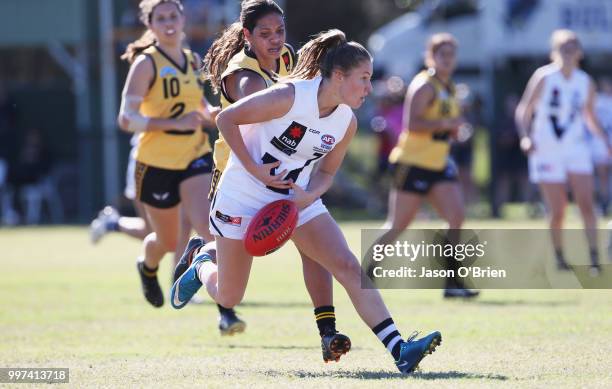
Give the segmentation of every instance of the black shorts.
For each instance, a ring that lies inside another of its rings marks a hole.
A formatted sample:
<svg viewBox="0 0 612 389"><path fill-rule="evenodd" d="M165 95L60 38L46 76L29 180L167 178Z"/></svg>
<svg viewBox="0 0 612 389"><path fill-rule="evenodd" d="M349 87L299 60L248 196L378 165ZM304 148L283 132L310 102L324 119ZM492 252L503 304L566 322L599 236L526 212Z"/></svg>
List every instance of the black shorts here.
<svg viewBox="0 0 612 389"><path fill-rule="evenodd" d="M180 203L180 194L179 187L181 182L193 176L211 173L213 164L212 159L212 153L210 152L191 161L186 169L180 170L173 170L154 167L137 161L135 171L136 193L136 198L142 202L153 207L162 209L171 208Z"/></svg>
<svg viewBox="0 0 612 389"><path fill-rule="evenodd" d="M215 165L212 171L212 175L211 184L208 196L208 200L211 201L213 200L215 193L218 187L219 183L222 173L222 171L218 170Z"/></svg>
<svg viewBox="0 0 612 389"><path fill-rule="evenodd" d="M393 185L397 190L415 193L422 195L427 194L432 187L437 183L447 181L457 181L457 170L453 161L449 160L445 168L440 171L436 171L409 165L398 163L392 165Z"/></svg>

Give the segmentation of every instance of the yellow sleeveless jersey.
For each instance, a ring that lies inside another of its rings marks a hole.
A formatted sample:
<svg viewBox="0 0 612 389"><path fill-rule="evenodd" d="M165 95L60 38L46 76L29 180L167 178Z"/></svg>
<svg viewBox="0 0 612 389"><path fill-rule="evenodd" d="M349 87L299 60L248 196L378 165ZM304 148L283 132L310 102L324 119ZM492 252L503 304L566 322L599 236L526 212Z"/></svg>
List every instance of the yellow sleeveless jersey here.
<svg viewBox="0 0 612 389"><path fill-rule="evenodd" d="M155 45L142 52L151 59L154 65L155 76L150 89L144 98L140 108L140 113L145 116L156 118L179 118L184 115L200 109L203 96L203 87L199 77L198 65L195 56L190 50L184 49L183 53L185 60L183 69L177 65L169 56ZM135 156L136 161L155 167L172 170L181 170L186 168L191 161L211 151L207 133L200 128L184 131L174 130L144 132L140 134Z"/></svg>
<svg viewBox="0 0 612 389"><path fill-rule="evenodd" d="M390 163L400 163L407 164L431 170L440 171L445 168L450 148L448 133L412 132L409 129L405 129L401 134L397 144L390 154L389 159ZM455 95L454 85L452 84L448 87L443 84L434 76L429 71L425 70L417 75L415 79L422 78L435 88L435 98L433 102L426 110L423 117L426 120L436 120L456 118L460 116L460 107Z"/></svg>
<svg viewBox="0 0 612 389"><path fill-rule="evenodd" d="M253 52L246 48L232 57L222 75L222 80L233 73L242 70L246 70L254 72L262 77L268 87L277 82L279 78L290 74L296 62L295 53L292 47L286 44L282 51L278 61L276 74L271 73L261 68ZM213 156L215 165L215 169L222 172L224 170L230 155L230 148L219 133L219 138L215 143ZM222 110L228 107L233 102L224 89L222 81L220 101Z"/></svg>

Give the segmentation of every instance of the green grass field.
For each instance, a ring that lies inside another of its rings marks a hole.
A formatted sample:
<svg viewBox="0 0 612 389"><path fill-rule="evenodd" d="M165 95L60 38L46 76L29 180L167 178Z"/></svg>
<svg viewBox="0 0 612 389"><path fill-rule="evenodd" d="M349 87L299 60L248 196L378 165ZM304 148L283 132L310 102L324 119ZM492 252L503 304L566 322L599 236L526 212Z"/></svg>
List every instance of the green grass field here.
<svg viewBox="0 0 612 389"><path fill-rule="evenodd" d="M541 388L612 387L612 290L489 290L474 302L443 301L439 290L386 290L383 294L399 328L406 337L415 329L425 332L437 329L443 333L443 346L421 363L422 371L408 377L398 374L389 355L368 328L360 321L342 288L336 284L336 307L339 329L351 336L354 348L338 363L323 364L311 306L301 278L301 265L291 244L267 258L256 260L244 304L239 307L239 312L248 324L247 333L222 339L216 328L216 309L212 303L190 306L181 311L174 311L167 302L161 310L150 307L141 295L135 262L140 242L118 235L108 236L96 247L91 247L85 227L0 229L0 367L70 367L70 386L81 387L278 387L485 387L528 387ZM372 224L342 223L343 229L355 251L359 250L359 229ZM171 258L167 255L159 275L165 292L169 291ZM495 226L508 228L525 226L516 222L498 222ZM493 224L479 221L473 227ZM541 221L529 225L544 227Z"/></svg>

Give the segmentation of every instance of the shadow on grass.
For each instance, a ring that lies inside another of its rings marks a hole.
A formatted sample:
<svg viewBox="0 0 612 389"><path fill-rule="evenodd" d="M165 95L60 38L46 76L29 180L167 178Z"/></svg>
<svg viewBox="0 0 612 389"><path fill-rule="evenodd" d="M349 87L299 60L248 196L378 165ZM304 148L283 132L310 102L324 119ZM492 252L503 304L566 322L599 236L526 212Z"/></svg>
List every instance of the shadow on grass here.
<svg viewBox="0 0 612 389"><path fill-rule="evenodd" d="M286 302L250 301L246 301L236 306L239 311L240 307L259 308L271 308L269 307L278 308L312 308L312 304L307 302ZM190 304L190 306L198 305L205 306L216 306L216 303L212 302L206 295L207 300L199 304Z"/></svg>
<svg viewBox="0 0 612 389"><path fill-rule="evenodd" d="M471 379L484 379L489 380L504 381L510 379L506 376L495 374L483 374L464 372L453 371L443 372L418 372L408 375L397 372L371 371L338 371L326 373L327 372L313 372L300 370L284 372L270 370L265 372L266 375L277 376L286 376L288 375L300 378L319 378L323 377L344 378L370 380L393 379L397 378L408 379L430 380Z"/></svg>
<svg viewBox="0 0 612 389"><path fill-rule="evenodd" d="M225 345L225 344L221 347L225 348L236 349L251 349L274 350L321 350L321 346L279 346L257 345L235 344L231 344ZM357 350L373 350L366 347L353 347L350 349L354 351Z"/></svg>
<svg viewBox="0 0 612 389"><path fill-rule="evenodd" d="M579 301L575 300L567 301L531 301L519 299L519 300L489 301L481 301L477 300L470 303L479 305L490 306L538 306L547 307L568 306L572 306L579 305Z"/></svg>
<svg viewBox="0 0 612 389"><path fill-rule="evenodd" d="M245 345L242 344L238 345L224 345L223 348L238 349L254 349L275 350L319 350L322 348L319 346L277 346L255 345Z"/></svg>

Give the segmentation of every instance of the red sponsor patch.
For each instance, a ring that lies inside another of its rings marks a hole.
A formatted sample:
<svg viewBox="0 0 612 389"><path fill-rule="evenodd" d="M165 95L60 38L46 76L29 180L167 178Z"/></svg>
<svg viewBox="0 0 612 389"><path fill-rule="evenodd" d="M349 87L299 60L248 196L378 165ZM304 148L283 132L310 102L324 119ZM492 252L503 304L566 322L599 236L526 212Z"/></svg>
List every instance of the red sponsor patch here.
<svg viewBox="0 0 612 389"><path fill-rule="evenodd" d="M226 215L217 210L215 214L216 219L223 223L228 224L239 226L240 226L242 221L242 217L231 217L233 216Z"/></svg>

